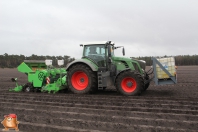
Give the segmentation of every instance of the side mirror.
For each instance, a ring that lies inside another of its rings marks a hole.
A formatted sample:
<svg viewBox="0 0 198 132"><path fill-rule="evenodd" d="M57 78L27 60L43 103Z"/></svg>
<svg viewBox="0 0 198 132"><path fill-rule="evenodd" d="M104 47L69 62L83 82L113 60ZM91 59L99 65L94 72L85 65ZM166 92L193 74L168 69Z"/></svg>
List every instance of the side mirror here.
<svg viewBox="0 0 198 132"><path fill-rule="evenodd" d="M125 51L124 46L122 50L123 56L125 56Z"/></svg>
<svg viewBox="0 0 198 132"><path fill-rule="evenodd" d="M80 47L83 47L83 44L80 44Z"/></svg>

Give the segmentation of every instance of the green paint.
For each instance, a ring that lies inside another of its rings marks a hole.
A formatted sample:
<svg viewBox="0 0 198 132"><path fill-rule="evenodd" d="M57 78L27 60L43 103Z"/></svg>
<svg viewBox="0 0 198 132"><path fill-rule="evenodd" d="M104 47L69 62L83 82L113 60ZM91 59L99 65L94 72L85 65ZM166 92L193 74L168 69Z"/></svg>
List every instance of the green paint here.
<svg viewBox="0 0 198 132"><path fill-rule="evenodd" d="M138 62L130 58L122 57L118 57L112 56L113 63L116 65L117 69L117 70L121 71L127 69L125 68L130 68L132 70L138 70L136 71L140 72L140 74L143 74L143 72ZM137 68L135 68L134 64L137 65Z"/></svg>
<svg viewBox="0 0 198 132"><path fill-rule="evenodd" d="M58 80L51 84L46 85L41 88L41 92L55 93L66 88L66 75L63 77L58 79Z"/></svg>
<svg viewBox="0 0 198 132"><path fill-rule="evenodd" d="M9 91L19 92L23 90L22 89L23 86L18 85L17 80L17 78L14 79L16 83L16 87L14 88L10 88Z"/></svg>
<svg viewBox="0 0 198 132"><path fill-rule="evenodd" d="M66 86L66 69L64 68L57 68L47 69L46 65L43 65L46 63L38 62L34 62L30 61L32 62L24 62L22 63L17 67L18 71L23 73L27 74L28 82L32 83L34 89L35 88L40 89L44 92L45 91L49 92L53 91L55 93L59 91L60 90L64 89ZM13 91L18 92L22 91L23 86L18 86L17 81L16 83L16 87L14 88L9 89L9 91ZM51 80L50 79L50 84L47 85L46 83L46 79L48 76ZM17 80L16 78L15 82ZM53 79L53 83L52 81ZM43 69L44 68L46 69Z"/></svg>

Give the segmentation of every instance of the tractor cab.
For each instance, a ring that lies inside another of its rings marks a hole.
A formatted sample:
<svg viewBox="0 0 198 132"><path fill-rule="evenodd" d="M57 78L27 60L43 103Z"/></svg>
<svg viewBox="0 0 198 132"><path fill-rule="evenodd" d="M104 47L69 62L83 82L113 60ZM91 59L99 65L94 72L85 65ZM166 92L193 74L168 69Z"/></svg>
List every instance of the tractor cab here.
<svg viewBox="0 0 198 132"><path fill-rule="evenodd" d="M107 64L106 63L107 56L106 55L106 46L103 44L97 44L93 45L85 45L84 48L83 57L88 58L95 62L99 67L106 67Z"/></svg>
<svg viewBox="0 0 198 132"><path fill-rule="evenodd" d="M114 47L114 43L110 41L102 41L100 42L96 42L86 43L83 45L81 43L81 46L85 46L84 47L82 59L85 58L83 59L88 59L94 62L100 69L102 68L108 70L109 70L109 66L110 66L112 62L112 58L114 57L114 49L116 49L121 47L123 46L118 47ZM123 49L123 56L124 54L124 47Z"/></svg>

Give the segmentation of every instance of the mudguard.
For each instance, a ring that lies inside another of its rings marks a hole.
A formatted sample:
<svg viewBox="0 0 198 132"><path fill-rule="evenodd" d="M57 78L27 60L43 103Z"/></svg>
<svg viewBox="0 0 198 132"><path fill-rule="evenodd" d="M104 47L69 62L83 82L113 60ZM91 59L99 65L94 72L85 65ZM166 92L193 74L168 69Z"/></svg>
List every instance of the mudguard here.
<svg viewBox="0 0 198 132"><path fill-rule="evenodd" d="M121 71L117 72L117 74L114 80L114 85L115 85L117 77L121 74L119 73L121 73L128 70L132 70L129 68L127 68Z"/></svg>
<svg viewBox="0 0 198 132"><path fill-rule="evenodd" d="M78 59L74 61L73 61L67 65L66 70L66 71L72 66L75 64L79 63L83 64L81 63L88 65L92 70L93 71L98 71L98 66L93 62L87 59Z"/></svg>

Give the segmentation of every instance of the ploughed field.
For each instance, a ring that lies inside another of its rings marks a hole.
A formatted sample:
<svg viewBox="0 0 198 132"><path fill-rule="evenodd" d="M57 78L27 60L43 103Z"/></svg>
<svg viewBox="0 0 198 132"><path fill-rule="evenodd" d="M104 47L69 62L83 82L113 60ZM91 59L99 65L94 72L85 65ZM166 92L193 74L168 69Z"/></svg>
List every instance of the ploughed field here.
<svg viewBox="0 0 198 132"><path fill-rule="evenodd" d="M128 97L120 95L115 89L109 88L105 91L100 91L96 94L82 95L77 95L70 93L59 93L55 94L41 93L27 93L19 92L21 93L8 92L9 87L15 87L15 83L11 82L11 77L18 77L18 83L22 84L27 82L27 78L25 74L20 73L15 69L0 69L0 121L4 120L4 115L12 113L17 114L20 123L19 126L20 131L29 132L44 132L86 131L98 131L96 132L105 131L118 131L122 132L143 131L185 132L193 132L198 131L198 66L179 66L177 71L178 79L178 85L155 86L152 82L148 89L140 96L132 96ZM3 129L3 125L0 124L0 129Z"/></svg>

